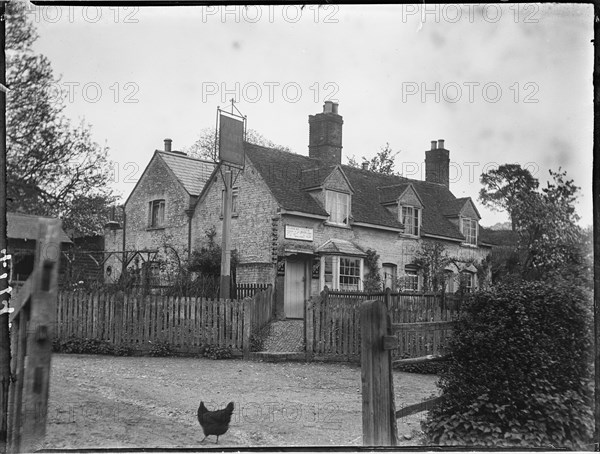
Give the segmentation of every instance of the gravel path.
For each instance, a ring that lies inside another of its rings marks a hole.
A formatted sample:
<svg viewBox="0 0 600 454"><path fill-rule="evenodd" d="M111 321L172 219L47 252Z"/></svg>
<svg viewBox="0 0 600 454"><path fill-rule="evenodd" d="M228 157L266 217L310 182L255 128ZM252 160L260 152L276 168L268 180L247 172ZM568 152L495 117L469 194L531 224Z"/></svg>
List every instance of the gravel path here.
<svg viewBox="0 0 600 454"><path fill-rule="evenodd" d="M354 365L331 363L268 363L237 360L215 360L187 358L115 357L91 355L53 355L47 436L42 448L125 448L135 447L164 448L215 447L213 436L201 446L203 435L196 418L196 410L201 399L211 410L233 401L236 407L229 432L219 438L219 446L326 446L337 445L358 446L362 444L361 415L360 368ZM437 376L395 372L396 408L418 402L436 392ZM397 421L403 445L418 445L419 420L425 413ZM413 437L408 441L403 434Z"/></svg>

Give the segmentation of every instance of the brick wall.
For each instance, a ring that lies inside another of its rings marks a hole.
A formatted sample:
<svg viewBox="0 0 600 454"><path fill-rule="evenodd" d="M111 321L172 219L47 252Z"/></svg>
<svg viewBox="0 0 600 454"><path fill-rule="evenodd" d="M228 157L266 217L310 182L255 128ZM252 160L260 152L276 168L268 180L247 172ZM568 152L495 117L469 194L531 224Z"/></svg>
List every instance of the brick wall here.
<svg viewBox="0 0 600 454"><path fill-rule="evenodd" d="M234 171L234 187L238 188L237 213L232 217L231 228L232 248L237 250L238 258L241 266L237 274L238 282L243 283L269 283L274 284L275 270L272 258L273 230L273 216L276 215L278 206L265 183L251 163L247 159L245 171L236 177L237 171ZM223 178L217 173L203 199L196 207L193 219L192 230L192 249L198 249L207 242L205 231L215 226L217 234L214 239L220 244L222 236L222 218L221 214L222 204ZM269 270L268 263L273 263Z"/></svg>
<svg viewBox="0 0 600 454"><path fill-rule="evenodd" d="M341 239L351 241L365 250L370 249L374 250L380 255L379 264L390 263L397 265L398 275L403 275L405 265L411 264L423 241L441 241L446 247L448 254L466 262L474 259L479 261L487 256L491 250L484 248L477 248L462 246L456 243L442 240L420 239L404 236L394 232L355 226L351 228L337 227L325 224L321 221L304 218L298 216L284 215L282 221L278 239L280 253L287 249L296 249L316 248L332 238ZM287 224L300 227L313 228L314 242L309 242L289 239L285 239L283 225ZM313 295L319 285L318 281L312 283Z"/></svg>
<svg viewBox="0 0 600 454"><path fill-rule="evenodd" d="M188 218L185 212L189 205L189 196L185 190L175 178L164 162L156 154L149 164L143 176L128 200L126 206L126 250L155 249L165 243L169 244L176 249L181 257L187 257L188 235ZM149 228L148 221L149 202L158 199L165 199L164 228Z"/></svg>

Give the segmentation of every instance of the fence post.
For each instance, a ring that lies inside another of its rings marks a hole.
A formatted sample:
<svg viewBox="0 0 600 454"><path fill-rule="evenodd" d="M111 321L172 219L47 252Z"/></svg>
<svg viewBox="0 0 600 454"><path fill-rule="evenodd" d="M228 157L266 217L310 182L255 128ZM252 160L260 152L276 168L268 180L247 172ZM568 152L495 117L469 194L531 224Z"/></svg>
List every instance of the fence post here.
<svg viewBox="0 0 600 454"><path fill-rule="evenodd" d="M390 350L383 350L383 336L391 334L391 326L385 303L379 300L362 302L360 309L361 333L361 364L362 398L363 446L397 446L397 429L395 413L391 356Z"/></svg>
<svg viewBox="0 0 600 454"><path fill-rule="evenodd" d="M250 339L252 331L252 315L254 307L254 299L247 297L243 301L243 359L249 359L250 355Z"/></svg>
<svg viewBox="0 0 600 454"><path fill-rule="evenodd" d="M314 337L314 315L313 298L311 297L306 301L304 322L305 326L304 334L305 340L305 352L311 354L313 353Z"/></svg>
<svg viewBox="0 0 600 454"><path fill-rule="evenodd" d="M388 311L391 309L391 294L392 292L390 288L388 286L385 290L384 297L385 304Z"/></svg>

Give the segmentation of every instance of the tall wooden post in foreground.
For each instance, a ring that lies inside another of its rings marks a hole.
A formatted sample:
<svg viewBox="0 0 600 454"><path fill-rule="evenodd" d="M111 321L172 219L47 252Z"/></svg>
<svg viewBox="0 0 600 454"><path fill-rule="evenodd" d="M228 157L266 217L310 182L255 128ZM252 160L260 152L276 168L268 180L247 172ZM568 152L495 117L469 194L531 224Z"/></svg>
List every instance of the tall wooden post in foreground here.
<svg viewBox="0 0 600 454"><path fill-rule="evenodd" d="M0 34L1 38L0 49L0 96L0 253L1 257L0 264L0 453L6 452L8 436L7 430L8 412L8 398L10 382L10 343L8 323L9 277L7 265L7 232L6 209L7 182L6 167L6 87L5 34L5 16L6 2L0 1Z"/></svg>
<svg viewBox="0 0 600 454"><path fill-rule="evenodd" d="M361 336L361 362L363 433L363 446L397 446L397 428L394 398L391 354L389 350L384 350L383 337L391 334L391 325L385 302L376 300L363 302L360 308Z"/></svg>
<svg viewBox="0 0 600 454"><path fill-rule="evenodd" d="M33 452L43 440L46 430L50 377L52 340L56 316L56 301L58 293L58 272L60 253L59 235L61 228L61 221L57 220L41 220L36 247L36 258L33 272L14 299L14 312L10 314L13 355L10 367L16 377L10 388L8 420L9 452Z"/></svg>

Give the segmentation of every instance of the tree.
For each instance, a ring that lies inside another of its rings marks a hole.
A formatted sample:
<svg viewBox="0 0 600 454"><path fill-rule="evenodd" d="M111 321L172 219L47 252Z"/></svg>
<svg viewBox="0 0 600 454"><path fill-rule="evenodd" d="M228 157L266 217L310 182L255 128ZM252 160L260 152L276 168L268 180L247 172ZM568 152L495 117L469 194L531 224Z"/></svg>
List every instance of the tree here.
<svg viewBox="0 0 600 454"><path fill-rule="evenodd" d="M187 154L196 158L217 161L218 155L217 157L216 142L219 136L215 134L215 130L211 128L203 128L200 133L198 140L190 146L184 149ZM246 141L253 144L288 152L292 151L286 146L278 145L271 141L255 130L249 129L246 134Z"/></svg>
<svg viewBox="0 0 600 454"><path fill-rule="evenodd" d="M444 245L438 242L423 241L420 248L416 253L413 262L420 270L423 276L423 287L424 291L437 292L445 290L446 267L452 263L456 263L456 259L449 256Z"/></svg>
<svg viewBox="0 0 600 454"><path fill-rule="evenodd" d="M393 152L393 151L389 143L386 143L374 157L369 160L363 156L362 159L362 163L367 165L367 169L374 172L390 175L394 175L398 174L394 171L395 159L400 152L401 151ZM354 156L348 157L348 165L357 168L362 168L362 165L359 165Z"/></svg>
<svg viewBox="0 0 600 454"><path fill-rule="evenodd" d="M481 175L480 180L484 186L480 191L479 198L484 205L497 210L506 210L511 218L512 230L515 231L515 223L513 211L517 199L537 189L539 183L531 174L527 169L523 169L519 164L505 164L495 169Z"/></svg>
<svg viewBox="0 0 600 454"><path fill-rule="evenodd" d="M87 213L81 219L80 212L70 205L75 202L81 203L83 198L90 197L94 205L103 198L106 206L114 202L114 196L108 186L110 179L110 164L107 158L108 149L92 141L90 126L82 122L74 127L63 113L66 101L56 94L60 80L54 77L50 62L45 56L33 53L32 45L38 37L31 20L27 15L25 2L9 2L7 8L6 31L7 65L7 84L10 89L7 94L7 166L9 210L42 215L60 216L67 222L83 227L84 232L93 231L107 219L100 220Z"/></svg>
<svg viewBox="0 0 600 454"><path fill-rule="evenodd" d="M586 238L585 231L576 224L579 218L575 211L574 205L580 188L574 185L573 180L566 180L566 173L559 168L558 172L549 171L552 179L542 191L526 193L515 199L511 208L514 215L518 238L518 246L522 260L522 276L528 279L544 279L565 273L572 274L586 273L586 263L589 252L585 250Z"/></svg>
<svg viewBox="0 0 600 454"><path fill-rule="evenodd" d="M382 282L380 272L380 268L378 262L380 257L376 251L370 249L366 251L365 265L366 265L368 269L366 276L364 280L364 291L369 293L380 292L382 291Z"/></svg>

